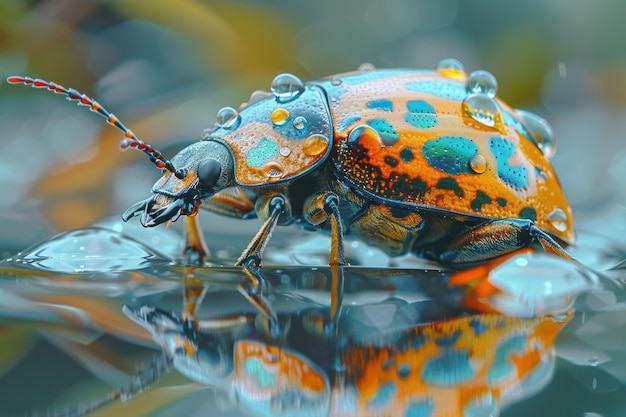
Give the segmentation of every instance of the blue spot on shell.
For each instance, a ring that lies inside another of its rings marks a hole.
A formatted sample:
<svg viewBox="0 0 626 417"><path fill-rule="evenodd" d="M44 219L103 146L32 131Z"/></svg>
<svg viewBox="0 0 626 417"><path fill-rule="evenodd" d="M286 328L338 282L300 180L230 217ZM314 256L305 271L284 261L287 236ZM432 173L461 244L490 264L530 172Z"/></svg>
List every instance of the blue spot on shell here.
<svg viewBox="0 0 626 417"><path fill-rule="evenodd" d="M503 117L503 121L507 126L511 126L521 134L530 140L536 145L538 145L534 137L522 123L522 122L517 119L514 115L507 111L502 112Z"/></svg>
<svg viewBox="0 0 626 417"><path fill-rule="evenodd" d="M422 378L425 383L435 386L450 387L459 385L471 381L475 376L475 371L470 367L469 355L468 351L458 351L453 349L449 349L426 362L422 370Z"/></svg>
<svg viewBox="0 0 626 417"><path fill-rule="evenodd" d="M397 367L397 373L399 378L406 379L410 375L411 371L411 365L409 364L402 364Z"/></svg>
<svg viewBox="0 0 626 417"><path fill-rule="evenodd" d="M380 387L375 397L371 400L370 405L375 408L380 408L385 407L390 400L395 396L397 392L397 388L396 384L390 383L386 383Z"/></svg>
<svg viewBox="0 0 626 417"><path fill-rule="evenodd" d="M432 417L434 414L434 406L431 399L426 400L420 400L412 402L407 408L406 412L405 417Z"/></svg>
<svg viewBox="0 0 626 417"><path fill-rule="evenodd" d="M264 388L268 386L274 386L276 383L276 378L274 374L269 373L262 363L260 363L256 360L252 359L248 359L245 364L245 369L247 374L256 379L261 387Z"/></svg>
<svg viewBox="0 0 626 417"><path fill-rule="evenodd" d="M396 143L399 139L399 135L395 128L387 121L383 119L374 119L367 122L367 124L378 132L380 136L384 146L390 146Z"/></svg>
<svg viewBox="0 0 626 417"><path fill-rule="evenodd" d="M376 100L366 103L367 108L374 109L378 109L380 110L389 112L393 110L393 104L390 100L386 99L379 99L381 100Z"/></svg>
<svg viewBox="0 0 626 417"><path fill-rule="evenodd" d="M405 115L405 121L417 128L426 129L434 127L438 121L434 107L424 100L415 100L407 102L407 108L409 113Z"/></svg>
<svg viewBox="0 0 626 417"><path fill-rule="evenodd" d="M246 156L246 161L249 166L254 167L258 167L262 165L271 158L278 154L279 149L279 145L272 141L266 138L263 138L256 147L249 150Z"/></svg>
<svg viewBox="0 0 626 417"><path fill-rule="evenodd" d="M402 69L398 69L396 70L380 70L363 72L355 74L348 75L340 77L341 81L349 85L355 85L371 81L373 81L399 75L411 73L430 72L433 71L425 71Z"/></svg>
<svg viewBox="0 0 626 417"><path fill-rule="evenodd" d="M445 334L436 339L435 342L439 347L452 347L461 336L462 334L461 330L457 330L457 331L450 335L445 335Z"/></svg>
<svg viewBox="0 0 626 417"><path fill-rule="evenodd" d="M405 147L400 153L400 159L405 162L410 162L414 159L414 155L410 147Z"/></svg>
<svg viewBox="0 0 626 417"><path fill-rule="evenodd" d="M537 218L536 210L534 208L530 207L525 207L520 210L519 214L519 218L526 219L528 219L534 222Z"/></svg>
<svg viewBox="0 0 626 417"><path fill-rule="evenodd" d="M483 321L478 318L474 318L469 321L470 328L471 327L472 327L476 336L479 336L485 332L489 329L489 325L483 323Z"/></svg>
<svg viewBox="0 0 626 417"><path fill-rule="evenodd" d="M422 149L422 153L430 165L452 175L457 175L463 173L473 173L470 168L470 158L478 152L477 146L469 139L463 137L453 136L448 136L429 141L424 144Z"/></svg>
<svg viewBox="0 0 626 417"><path fill-rule="evenodd" d="M361 117L357 115L347 115L341 122L339 126L339 131L344 131L353 125L361 120Z"/></svg>
<svg viewBox="0 0 626 417"><path fill-rule="evenodd" d="M517 335L501 343L497 348L493 365L488 374L488 380L490 384L497 384L515 373L516 369L510 358L511 354L514 353L523 354L526 346L527 339L527 335Z"/></svg>
<svg viewBox="0 0 626 417"><path fill-rule="evenodd" d="M407 90L431 94L440 97L459 101L463 100L467 95L467 93L464 85L455 82L437 81L414 81L406 84L405 86Z"/></svg>
<svg viewBox="0 0 626 417"><path fill-rule="evenodd" d="M509 159L514 155L517 150L517 146L503 137L496 136L490 138L488 142L490 150L494 156L497 162L497 173L498 177L508 184L518 189L528 186L528 178L526 166L513 166L509 164Z"/></svg>

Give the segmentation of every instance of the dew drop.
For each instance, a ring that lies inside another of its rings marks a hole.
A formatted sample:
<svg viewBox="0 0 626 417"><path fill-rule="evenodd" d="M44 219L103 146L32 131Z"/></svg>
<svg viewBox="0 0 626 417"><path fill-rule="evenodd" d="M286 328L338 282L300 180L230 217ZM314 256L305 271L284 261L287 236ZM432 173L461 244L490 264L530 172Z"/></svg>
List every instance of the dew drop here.
<svg viewBox="0 0 626 417"><path fill-rule="evenodd" d="M328 148L329 144L329 140L326 136L319 134L314 134L305 139L302 146L303 151L306 155L313 156L317 156L325 153Z"/></svg>
<svg viewBox="0 0 626 417"><path fill-rule="evenodd" d="M307 119L305 117L301 116L296 116L293 121L293 125L297 130L301 130L305 127L307 123Z"/></svg>
<svg viewBox="0 0 626 417"><path fill-rule="evenodd" d="M128 150L131 145L132 142L134 142L130 139L126 138L124 139L122 139L119 144L119 148L121 151L125 151Z"/></svg>
<svg viewBox="0 0 626 417"><path fill-rule="evenodd" d="M276 162L269 162L264 166L263 171L267 176L269 181L274 181L280 179L284 174L284 169L282 165Z"/></svg>
<svg viewBox="0 0 626 417"><path fill-rule="evenodd" d="M281 147L279 150L279 154L284 157L286 157L290 155L291 153L291 149L287 147Z"/></svg>
<svg viewBox="0 0 626 417"><path fill-rule="evenodd" d="M496 78L490 72L482 70L477 70L470 74L466 84L466 91L470 94L475 93L484 94L491 98L495 97L497 90L498 86Z"/></svg>
<svg viewBox="0 0 626 417"><path fill-rule="evenodd" d="M567 222L568 218L565 212L561 208L556 208L551 212L547 215L547 219L554 228L561 232L567 231L568 227Z"/></svg>
<svg viewBox="0 0 626 417"><path fill-rule="evenodd" d="M499 107L494 99L484 94L470 94L463 102L463 107L466 113L475 120L484 125L492 127L498 127L497 124L502 124L502 118Z"/></svg>
<svg viewBox="0 0 626 417"><path fill-rule="evenodd" d="M276 108L271 114L270 118L272 123L277 126L281 126L284 125L289 117L289 113L286 109L280 108Z"/></svg>
<svg viewBox="0 0 626 417"><path fill-rule="evenodd" d="M201 140L204 140L211 136L211 135L215 130L215 128L207 128L203 130L201 134Z"/></svg>
<svg viewBox="0 0 626 417"><path fill-rule="evenodd" d="M367 72L376 70L376 68L373 64L369 63L362 63L358 68L357 70L361 72Z"/></svg>
<svg viewBox="0 0 626 417"><path fill-rule="evenodd" d="M436 71L443 76L455 79L462 80L466 78L467 76L464 70L464 66L459 60L452 58L447 58L439 62L436 68Z"/></svg>
<svg viewBox="0 0 626 417"><path fill-rule="evenodd" d="M336 86L338 86L342 84L342 80L340 78L336 77L334 78L332 78L330 82L331 82L331 85Z"/></svg>
<svg viewBox="0 0 626 417"><path fill-rule="evenodd" d="M348 136L348 143L352 145L356 145L364 138L368 137L373 138L377 141L382 144L382 139L379 134L377 130L368 125L363 124L357 126L351 130Z"/></svg>
<svg viewBox="0 0 626 417"><path fill-rule="evenodd" d="M273 94L269 92L266 91L256 90L251 95L246 105L247 106L249 106L260 101L273 96Z"/></svg>
<svg viewBox="0 0 626 417"><path fill-rule="evenodd" d="M541 117L533 113L518 109L516 111L536 141L539 147L547 158L551 159L554 155L556 151L556 143L553 131L549 123Z"/></svg>
<svg viewBox="0 0 626 417"><path fill-rule="evenodd" d="M276 76L271 83L270 90L279 101L288 101L295 98L303 92L305 88L304 84L301 79L290 73L284 73Z"/></svg>
<svg viewBox="0 0 626 417"><path fill-rule="evenodd" d="M232 129L236 128L239 124L240 118L239 114L237 110L231 107L222 107L218 112L216 116L216 126L226 129Z"/></svg>
<svg viewBox="0 0 626 417"><path fill-rule="evenodd" d="M475 172L479 174L483 173L486 171L487 167L487 162L484 156L479 154L474 154L470 159L469 164L471 169Z"/></svg>

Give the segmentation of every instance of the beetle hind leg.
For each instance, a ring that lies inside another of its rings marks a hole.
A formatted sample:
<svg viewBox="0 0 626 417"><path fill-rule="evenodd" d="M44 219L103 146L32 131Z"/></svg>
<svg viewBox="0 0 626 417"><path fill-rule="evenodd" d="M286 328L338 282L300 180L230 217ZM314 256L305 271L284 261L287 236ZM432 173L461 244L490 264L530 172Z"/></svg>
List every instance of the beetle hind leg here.
<svg viewBox="0 0 626 417"><path fill-rule="evenodd" d="M536 227L531 220L523 219L500 219L483 223L462 233L452 240L438 255L438 261L444 265L457 266L469 266L489 260L512 252L518 249L529 246L533 242L538 242L546 252L578 263L553 239L547 233Z"/></svg>

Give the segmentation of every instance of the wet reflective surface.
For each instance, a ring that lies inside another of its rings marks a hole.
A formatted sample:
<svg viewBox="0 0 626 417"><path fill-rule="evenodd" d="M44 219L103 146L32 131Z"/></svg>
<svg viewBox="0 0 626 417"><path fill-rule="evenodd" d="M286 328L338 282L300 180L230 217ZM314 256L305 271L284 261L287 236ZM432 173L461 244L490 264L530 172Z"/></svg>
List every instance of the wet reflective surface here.
<svg viewBox="0 0 626 417"><path fill-rule="evenodd" d="M347 254L352 266L339 269L326 266L330 238L294 229L280 229L267 250L266 267L247 270L231 267L233 254L223 248L245 245L245 236L212 233L210 242L219 243L207 267L184 267L178 261L180 236L169 228L144 229L112 219L87 228L60 234L2 261L0 265L0 322L2 326L0 392L12 392L3 402L7 415L79 415L95 410L93 415L196 415L218 412L222 415L281 415L300 416L331 415L492 416L552 415L619 416L625 411L626 353L625 292L622 288L624 247L598 235L585 234L574 254L602 274L583 272L568 262L545 255L522 252L497 262L462 272L444 271L413 257L390 259L357 241L347 243Z"/></svg>

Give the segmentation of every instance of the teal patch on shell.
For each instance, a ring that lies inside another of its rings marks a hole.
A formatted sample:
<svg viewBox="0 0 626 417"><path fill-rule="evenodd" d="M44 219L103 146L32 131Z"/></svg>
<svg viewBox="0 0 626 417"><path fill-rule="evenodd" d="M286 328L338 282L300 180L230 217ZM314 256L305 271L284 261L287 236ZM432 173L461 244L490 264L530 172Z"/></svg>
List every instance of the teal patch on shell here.
<svg viewBox="0 0 626 417"><path fill-rule="evenodd" d="M264 365L258 361L254 359L247 359L245 363L245 369L247 374L255 379L259 384L263 388L276 385L276 376L268 372Z"/></svg>
<svg viewBox="0 0 626 417"><path fill-rule="evenodd" d="M484 323L480 318L476 317L472 318L469 322L470 327L472 327L476 336L479 336L488 330L489 330L489 325Z"/></svg>
<svg viewBox="0 0 626 417"><path fill-rule="evenodd" d="M492 202L492 200L489 195L479 190L478 190L476 194L476 198L471 203L471 207L474 211L479 212L484 204L488 204Z"/></svg>
<svg viewBox="0 0 626 417"><path fill-rule="evenodd" d="M462 330L458 330L451 334L445 334L438 337L435 341L436 345L439 347L453 347L454 345L457 341L462 335Z"/></svg>
<svg viewBox="0 0 626 417"><path fill-rule="evenodd" d="M385 156L384 160L386 164L390 166L395 168L398 164L398 160L396 158L389 156Z"/></svg>
<svg viewBox="0 0 626 417"><path fill-rule="evenodd" d="M489 148L497 162L497 176L509 185L518 189L522 189L529 184L526 166L514 166L509 164L509 160L517 151L517 146L510 141L502 137L495 136L488 139Z"/></svg>
<svg viewBox="0 0 626 417"><path fill-rule="evenodd" d="M380 110L389 112L393 110L393 104L391 100L385 99L382 99L378 100L374 100L366 103L366 107L372 109L378 109Z"/></svg>
<svg viewBox="0 0 626 417"><path fill-rule="evenodd" d="M410 364L406 363L397 366L397 374L399 378L404 379L408 378L410 376L412 369Z"/></svg>
<svg viewBox="0 0 626 417"><path fill-rule="evenodd" d="M517 119L514 115L507 111L502 112L503 117L503 121L507 126L511 126L521 134L530 140L536 145L538 146L536 140L532 134L528 130L521 121Z"/></svg>
<svg viewBox="0 0 626 417"><path fill-rule="evenodd" d="M464 85L456 82L440 81L413 81L406 84L405 88L411 91L420 92L434 95L440 97L459 101L463 100L468 95Z"/></svg>
<svg viewBox="0 0 626 417"><path fill-rule="evenodd" d="M341 122L339 126L339 131L344 131L353 125L361 120L361 116L355 115L347 115Z"/></svg>
<svg viewBox="0 0 626 417"><path fill-rule="evenodd" d="M434 414L434 406L432 401L429 397L428 399L422 399L411 402L408 406L406 412L405 417L432 417Z"/></svg>
<svg viewBox="0 0 626 417"><path fill-rule="evenodd" d="M378 132L382 141L382 146L390 146L396 143L399 139L399 135L397 131L387 120L381 119L374 119L367 122L367 124Z"/></svg>
<svg viewBox="0 0 626 417"><path fill-rule="evenodd" d="M463 173L474 173L470 168L470 158L478 152L477 146L469 139L457 136L446 136L426 142L423 146L422 153L430 165L451 175L457 175Z"/></svg>
<svg viewBox="0 0 626 417"><path fill-rule="evenodd" d="M409 113L405 115L405 121L417 128L422 129L428 129L434 127L437 122L436 112L433 106L423 100L407 101L407 109Z"/></svg>
<svg viewBox="0 0 626 417"><path fill-rule="evenodd" d="M436 187L440 189L444 189L453 190L458 197L462 197L463 195L463 191L459 186L455 179L449 177L447 178L443 178L439 180L436 186Z"/></svg>
<svg viewBox="0 0 626 417"><path fill-rule="evenodd" d="M396 396L397 392L397 388L396 384L392 383L386 383L379 387L378 391L375 396L370 402L370 405L375 408L381 408L385 407L392 398Z"/></svg>
<svg viewBox="0 0 626 417"><path fill-rule="evenodd" d="M406 147L401 150L400 155L399 155L401 160L405 162L410 162L414 159L414 155L411 148L410 147Z"/></svg>
<svg viewBox="0 0 626 417"><path fill-rule="evenodd" d="M472 368L470 363L468 351L460 351L453 349L447 349L438 355L428 360L424 365L422 372L422 380L427 384L442 387L453 387L471 381L475 376L475 372Z"/></svg>
<svg viewBox="0 0 626 417"><path fill-rule="evenodd" d="M532 221L536 221L537 217L536 211L534 208L530 207L526 207L522 209L521 209L519 213L519 218L527 219Z"/></svg>
<svg viewBox="0 0 626 417"><path fill-rule="evenodd" d="M432 71L428 70L422 71L418 70L400 69L391 69L393 70L388 70L366 71L354 74L345 75L337 78L348 85L355 85L367 82L374 81L399 75L411 73L416 73L427 72L431 73Z"/></svg>
<svg viewBox="0 0 626 417"><path fill-rule="evenodd" d="M528 339L528 335L523 334L514 336L503 342L497 347L494 362L488 373L488 378L489 384L494 385L500 383L505 380L512 377L517 376L516 372L517 370L510 357L515 354L520 355L524 353Z"/></svg>
<svg viewBox="0 0 626 417"><path fill-rule="evenodd" d="M279 150L279 145L272 141L266 138L262 138L259 142L257 146L249 150L246 156L246 161L249 166L254 167L260 167L266 162L273 157L276 156Z"/></svg>

